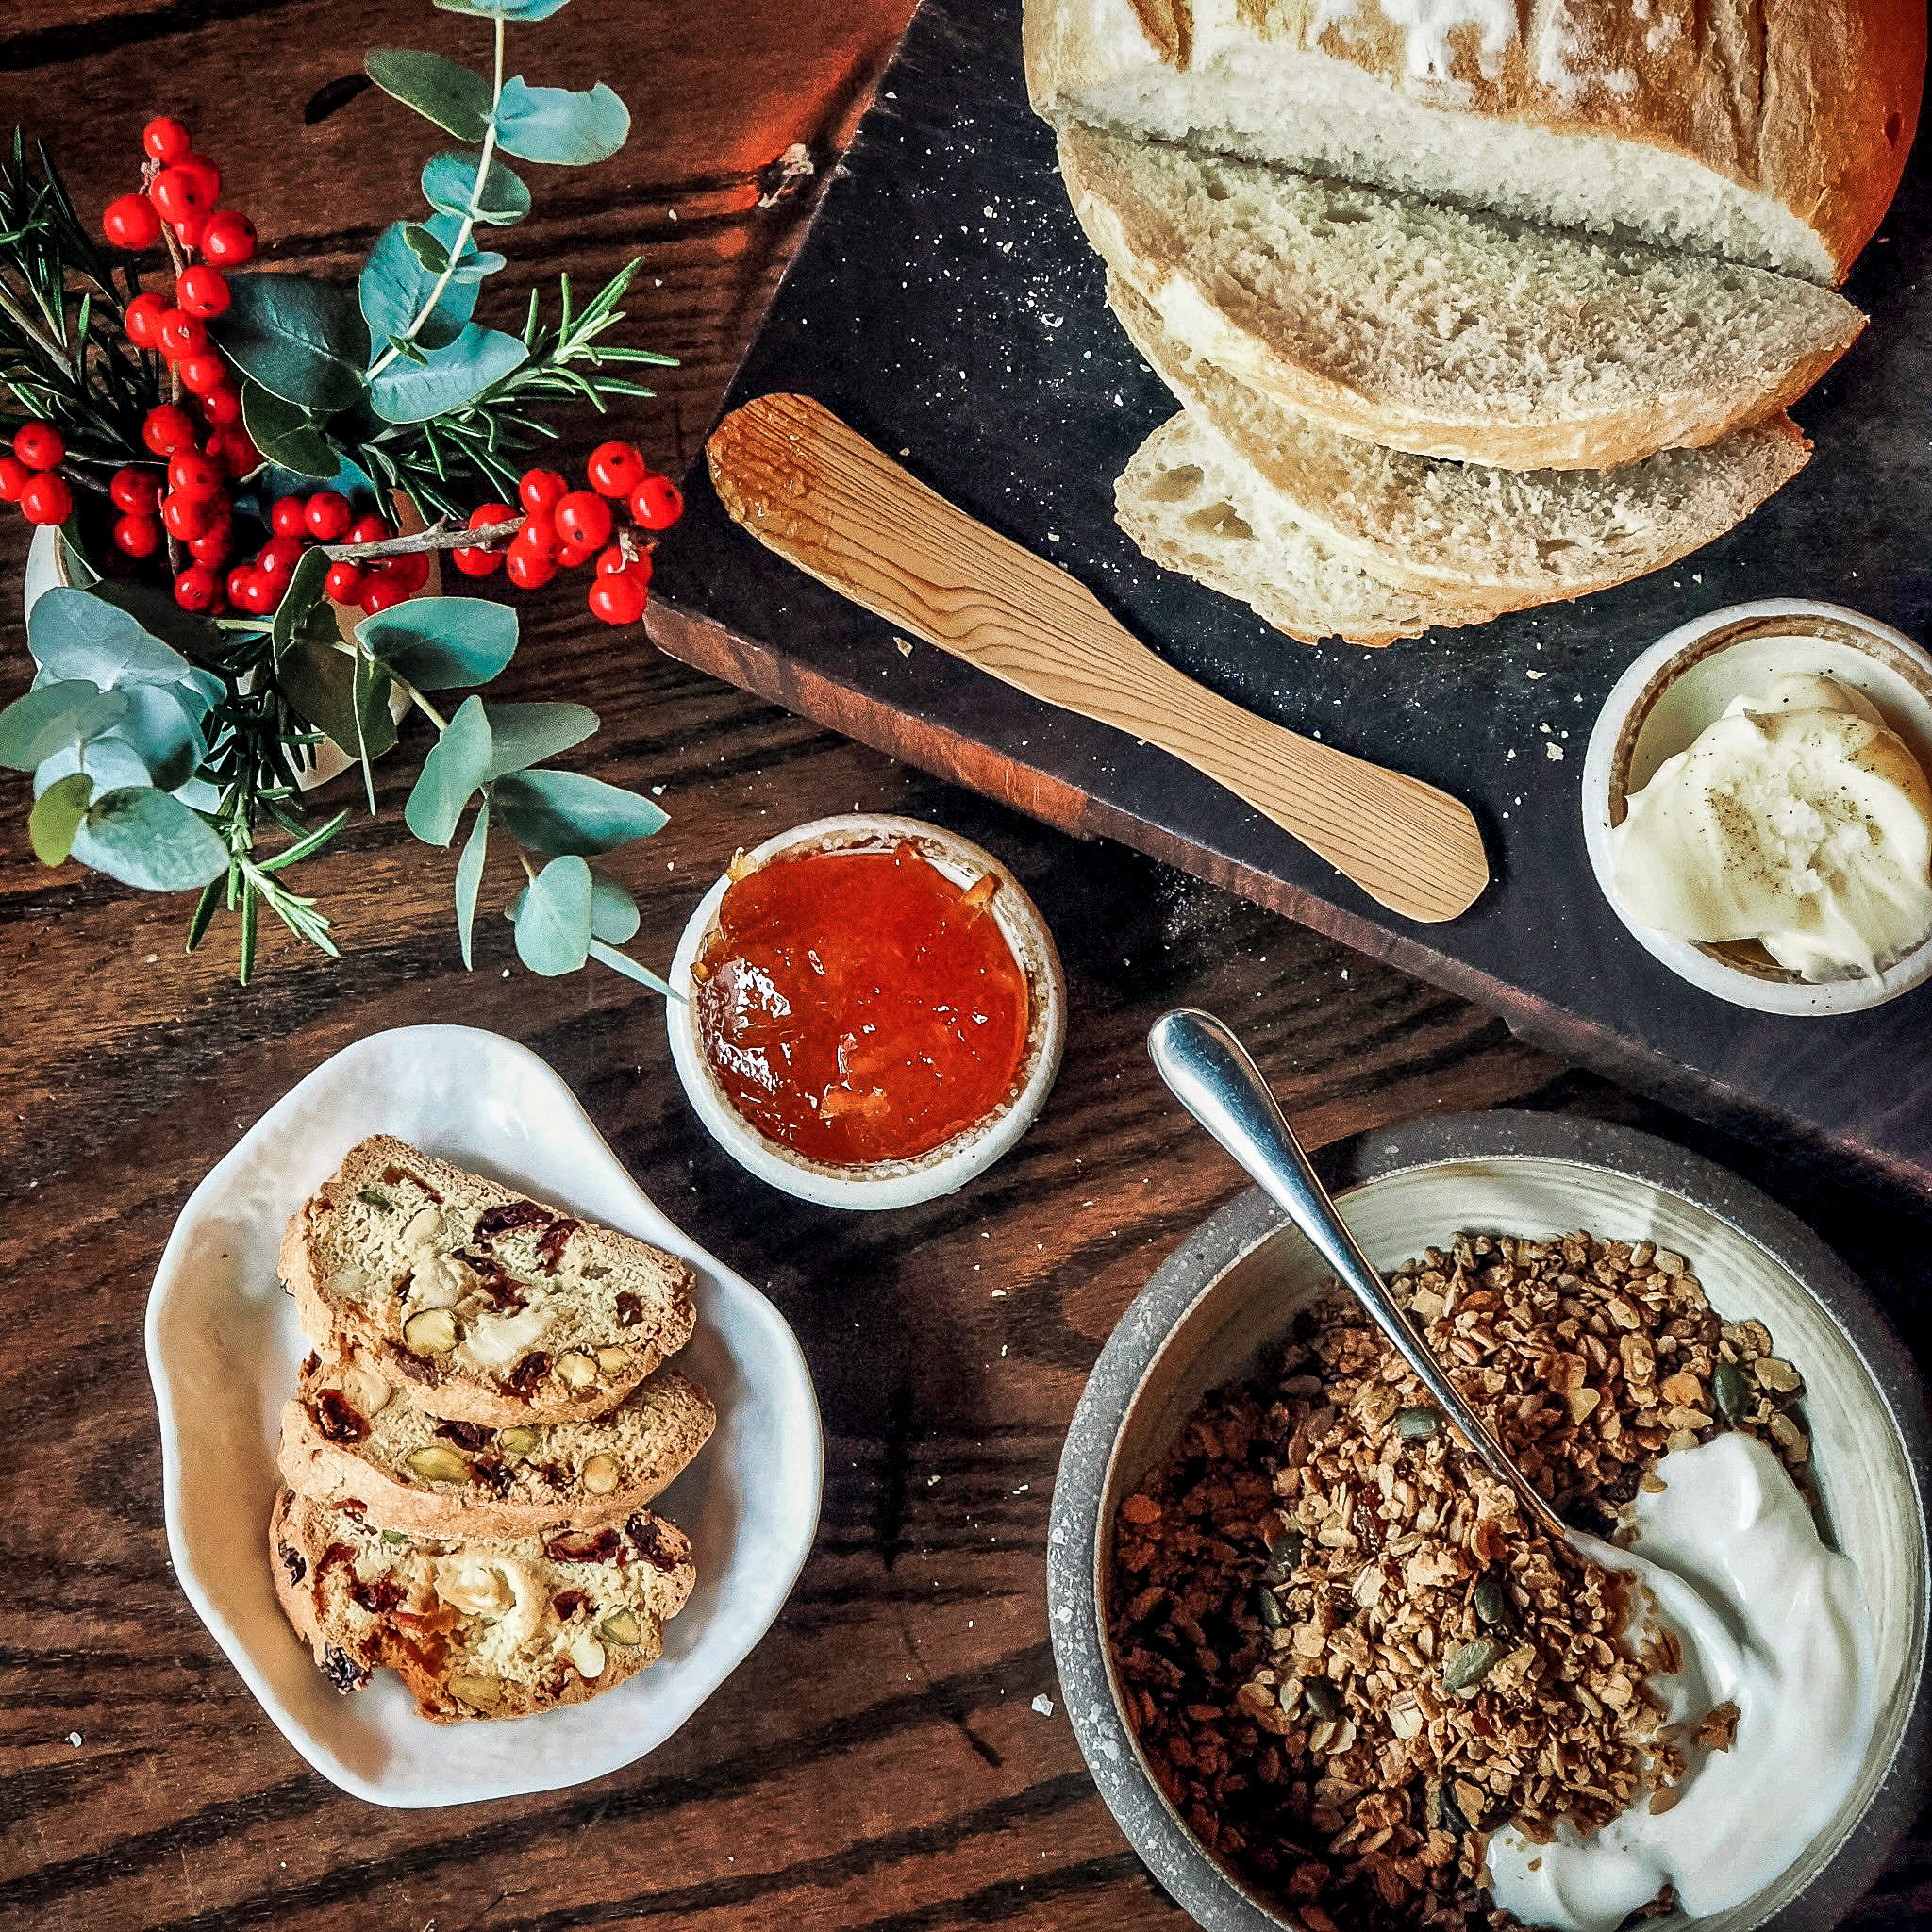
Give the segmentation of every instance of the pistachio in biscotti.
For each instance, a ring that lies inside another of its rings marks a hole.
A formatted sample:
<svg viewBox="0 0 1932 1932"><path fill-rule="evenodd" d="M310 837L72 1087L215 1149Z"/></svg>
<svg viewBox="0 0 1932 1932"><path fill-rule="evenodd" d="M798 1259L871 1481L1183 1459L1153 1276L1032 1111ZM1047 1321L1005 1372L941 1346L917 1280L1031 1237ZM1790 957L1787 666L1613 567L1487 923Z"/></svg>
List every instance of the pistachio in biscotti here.
<svg viewBox="0 0 1932 1932"><path fill-rule="evenodd" d="M570 1351L558 1357L555 1365L557 1374L573 1389L579 1390L587 1388L597 1378L597 1362L589 1356L577 1351Z"/></svg>
<svg viewBox="0 0 1932 1932"><path fill-rule="evenodd" d="M454 1350L459 1338L455 1319L446 1308L432 1308L414 1315L404 1325L404 1341L408 1348L419 1355L442 1355Z"/></svg>
<svg viewBox="0 0 1932 1932"><path fill-rule="evenodd" d="M608 1494L616 1486L619 1475L618 1464L612 1457L607 1454L597 1454L586 1460L582 1472L582 1483L586 1491L596 1495Z"/></svg>
<svg viewBox="0 0 1932 1932"><path fill-rule="evenodd" d="M413 1450L405 1458L406 1466L416 1475L425 1480L468 1484L472 1477L472 1466L468 1459L455 1449L439 1443L432 1443Z"/></svg>
<svg viewBox="0 0 1932 1932"><path fill-rule="evenodd" d="M641 1642L642 1634L637 1619L628 1609L620 1609L606 1617L597 1626L600 1637L608 1643L621 1647L633 1647Z"/></svg>
<svg viewBox="0 0 1932 1932"><path fill-rule="evenodd" d="M620 1375L630 1366L629 1353L621 1347L603 1347L596 1350L595 1360L598 1368L608 1374Z"/></svg>

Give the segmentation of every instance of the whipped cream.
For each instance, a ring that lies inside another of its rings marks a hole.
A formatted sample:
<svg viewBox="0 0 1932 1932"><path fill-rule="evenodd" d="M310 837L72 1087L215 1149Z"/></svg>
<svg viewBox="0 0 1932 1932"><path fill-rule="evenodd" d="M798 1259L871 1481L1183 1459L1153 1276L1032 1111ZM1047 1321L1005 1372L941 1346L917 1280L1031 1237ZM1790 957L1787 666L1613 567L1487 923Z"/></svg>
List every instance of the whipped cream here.
<svg viewBox="0 0 1932 1932"><path fill-rule="evenodd" d="M1875 1717L1875 1674L1871 1626L1853 1564L1822 1543L1808 1507L1774 1454L1752 1437L1727 1432L1696 1448L1669 1453L1656 1469L1666 1489L1636 1499L1634 1550L1672 1574L1657 1583L1657 1611L1684 1640L1684 1670L1649 1680L1672 1720L1695 1724L1716 1706L1734 1704L1739 1717L1729 1749L1690 1747L1690 1768L1671 1807L1654 1814L1645 1799L1586 1839L1564 1826L1550 1844L1536 1844L1507 1826L1493 1834L1487 1856L1493 1901L1527 1924L1573 1932L1611 1932L1671 1883L1684 1912L1694 1919L1727 1910L1755 1896L1798 1860L1830 1822L1857 1779L1868 1751Z"/></svg>
<svg viewBox="0 0 1932 1932"><path fill-rule="evenodd" d="M1932 933L1932 787L1910 751L1864 695L1827 676L1781 676L1761 697L1740 696L1683 752L1664 761L1647 785L1628 799L1625 819L1611 832L1617 898L1637 922L1696 942L1757 940L1776 962L1810 981L1871 974Z"/></svg>

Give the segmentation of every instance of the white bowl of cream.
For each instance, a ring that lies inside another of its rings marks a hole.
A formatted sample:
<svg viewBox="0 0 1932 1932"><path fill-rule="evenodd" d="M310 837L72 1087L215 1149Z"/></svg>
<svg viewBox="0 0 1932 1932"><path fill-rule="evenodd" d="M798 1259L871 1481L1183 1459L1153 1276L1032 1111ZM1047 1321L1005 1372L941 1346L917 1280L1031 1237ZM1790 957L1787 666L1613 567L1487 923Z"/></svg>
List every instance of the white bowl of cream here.
<svg viewBox="0 0 1932 1932"><path fill-rule="evenodd" d="M1768 600L1714 610L1667 635L1631 665L1607 696L1586 754L1581 798L1586 843L1593 873L1610 906L1641 946L1686 980L1733 1004L1790 1015L1835 1015L1881 1005L1932 977L1932 877L1926 874L1932 758L1932 656L1901 633L1845 607L1801 600Z"/></svg>

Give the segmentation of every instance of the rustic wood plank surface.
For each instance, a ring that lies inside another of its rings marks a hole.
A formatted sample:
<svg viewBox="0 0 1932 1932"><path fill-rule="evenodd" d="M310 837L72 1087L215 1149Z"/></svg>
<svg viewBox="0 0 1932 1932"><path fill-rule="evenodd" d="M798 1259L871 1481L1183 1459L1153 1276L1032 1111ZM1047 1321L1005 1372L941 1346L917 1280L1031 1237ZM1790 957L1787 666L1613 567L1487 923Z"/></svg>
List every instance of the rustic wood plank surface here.
<svg viewBox="0 0 1932 1932"><path fill-rule="evenodd" d="M896 765L590 625L562 590L537 599L506 696L590 698L607 721L590 767L620 783L663 785L671 828L617 862L644 908L637 954L662 964L695 898L735 848L786 824L853 806L932 816L987 842L1018 869L1060 939L1074 1001L1065 1072L1040 1124L1009 1159L955 1198L892 1217L841 1217L781 1199L747 1179L703 1136L674 1085L657 1001L613 975L541 982L513 965L507 927L483 933L475 975L459 973L448 903L453 861L424 854L399 822L420 741L379 767L381 818L359 821L314 873L347 950L334 966L269 933L257 986L234 987L229 936L182 958L183 908L33 864L24 840L25 784L0 782L0 1258L7 1336L0 1357L0 1925L25 1929L300 1926L304 1932L518 1932L651 1923L724 1932L777 1924L901 1932L1001 1924L1091 1932L1182 1926L1109 1822L1058 1710L1042 1600L1045 1518L1061 1433L1100 1341L1153 1266L1237 1181L1157 1086L1141 1044L1151 1018L1182 999L1218 1008L1246 1032L1305 1135L1321 1144L1418 1113L1524 1102L1642 1121L1747 1167L1837 1242L1924 1343L1913 1270L1929 1232L1914 1209L1761 1160L1527 1050L1474 1008L1112 845L1080 842ZM171 1223L201 1174L294 1081L346 1041L385 1026L455 1017L525 1040L560 1070L647 1190L699 1239L768 1290L798 1330L817 1378L830 1441L824 1530L791 1606L761 1649L680 1734L646 1761L580 1790L457 1812L382 1812L341 1796L283 1743L178 1592L165 1556L156 1426L140 1337L144 1294ZM608 76L638 112L633 143L608 170L568 183L515 238L515 275L607 270L636 247L649 258L638 334L688 358L633 426L663 461L691 453L806 213L803 199L758 208L760 171L793 139L828 159L903 20L903 0L773 0L708 9L581 0L527 57L533 78ZM409 193L425 147L404 117L344 83L375 41L461 46L467 24L417 4L34 0L0 19L0 112L57 137L84 208L125 186L138 120L166 105L203 127L281 259L347 264ZM1854 1923L1899 1932L1932 1914L1924 1829ZM0 623L0 689L25 681L24 639ZM0 525L0 585L15 585L24 546L16 521Z"/></svg>

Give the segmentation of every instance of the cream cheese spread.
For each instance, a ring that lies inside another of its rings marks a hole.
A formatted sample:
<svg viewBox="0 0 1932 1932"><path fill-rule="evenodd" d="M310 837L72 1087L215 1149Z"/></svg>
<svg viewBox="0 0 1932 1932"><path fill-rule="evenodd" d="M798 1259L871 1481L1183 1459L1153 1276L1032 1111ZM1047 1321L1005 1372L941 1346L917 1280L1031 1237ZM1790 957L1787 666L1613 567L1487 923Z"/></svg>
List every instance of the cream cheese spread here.
<svg viewBox="0 0 1932 1932"><path fill-rule="evenodd" d="M1932 787L1911 752L1864 695L1826 676L1803 675L1779 677L1761 697L1740 696L1683 752L1664 761L1647 785L1628 799L1625 820L1611 832L1617 897L1633 920L1686 940L1704 942L1757 940L1777 963L1811 981L1874 973L1932 933Z"/></svg>
<svg viewBox="0 0 1932 1932"><path fill-rule="evenodd" d="M1865 1763L1875 1717L1875 1673L1871 1627L1853 1564L1822 1543L1808 1507L1774 1454L1756 1439L1729 1432L1695 1448L1669 1453L1657 1467L1664 1491L1637 1497L1634 1550L1671 1574L1657 1588L1661 1619L1685 1637L1685 1668L1674 1677L1651 1677L1672 1721L1696 1722L1719 1704L1737 1707L1736 1732L1727 1749L1695 1747L1674 1806L1655 1813L1644 1799L1587 1839L1564 1828L1551 1843L1536 1844L1507 1826L1493 1835L1487 1855L1493 1901L1527 1924L1573 1932L1612 1932L1669 1883L1692 1919L1728 1910L1759 1893L1799 1859L1834 1817Z"/></svg>

